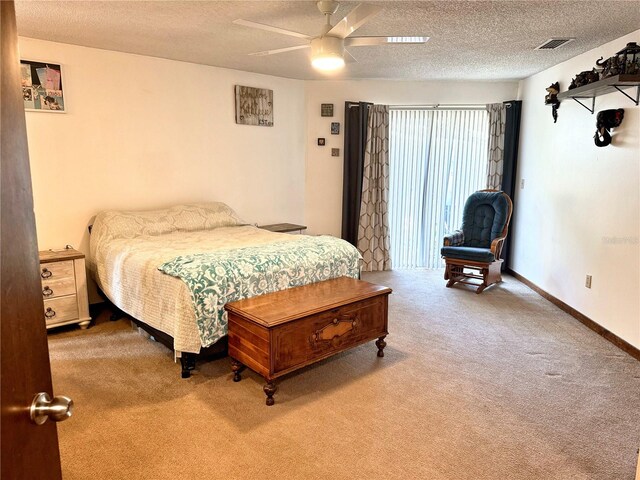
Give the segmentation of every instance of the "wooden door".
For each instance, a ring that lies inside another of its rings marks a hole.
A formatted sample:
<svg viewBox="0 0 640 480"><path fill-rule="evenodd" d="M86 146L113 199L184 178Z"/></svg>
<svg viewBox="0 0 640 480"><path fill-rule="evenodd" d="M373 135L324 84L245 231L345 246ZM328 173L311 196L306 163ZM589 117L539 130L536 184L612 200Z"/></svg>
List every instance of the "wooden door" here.
<svg viewBox="0 0 640 480"><path fill-rule="evenodd" d="M39 274L38 252L36 236L24 110L21 92L15 13L13 1L0 1L1 44L0 93L1 117L0 163L1 215L0 240L1 260L0 295L1 418L1 478L14 480L31 479L61 480L61 472L56 424L49 420L39 427L30 420L29 409L35 395L41 391L53 396L48 349Z"/></svg>

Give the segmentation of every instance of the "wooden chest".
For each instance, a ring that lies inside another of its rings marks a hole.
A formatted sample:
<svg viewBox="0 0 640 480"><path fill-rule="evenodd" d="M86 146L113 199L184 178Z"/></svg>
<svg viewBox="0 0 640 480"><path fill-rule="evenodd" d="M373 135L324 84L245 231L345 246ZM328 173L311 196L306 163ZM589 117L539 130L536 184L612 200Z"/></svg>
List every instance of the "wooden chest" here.
<svg viewBox="0 0 640 480"><path fill-rule="evenodd" d="M79 322L81 328L86 329L91 321L89 313L84 254L71 248L55 251L51 250L39 252L40 260L40 273L44 306L44 316L47 328L55 327Z"/></svg>
<svg viewBox="0 0 640 480"><path fill-rule="evenodd" d="M239 381L242 369L247 366L264 377L268 383L264 389L267 396L267 405L272 405L276 388L273 379L360 344L377 339L378 356L382 357L387 333L389 288L346 277L339 278L229 303L225 307L228 313L229 353L232 360L235 381Z"/></svg>

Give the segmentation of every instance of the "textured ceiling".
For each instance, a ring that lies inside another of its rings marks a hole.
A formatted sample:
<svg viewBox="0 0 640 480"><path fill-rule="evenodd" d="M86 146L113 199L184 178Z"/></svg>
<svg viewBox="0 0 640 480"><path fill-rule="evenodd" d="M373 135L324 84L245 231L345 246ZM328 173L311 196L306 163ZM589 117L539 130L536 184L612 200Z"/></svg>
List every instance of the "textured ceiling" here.
<svg viewBox="0 0 640 480"><path fill-rule="evenodd" d="M406 36L427 35L432 39L424 45L397 45L350 48L357 61L331 77L345 79L375 78L388 79L508 80L524 78L635 30L640 27L640 1L579 0L523 1L451 1L373 1L385 8L354 35ZM320 79L328 77L315 71L309 65L308 50L298 50L271 56L253 57L247 53L303 44L305 40L231 24L234 19L242 18L312 35L318 35L324 21L313 1L35 1L17 0L16 9L19 35L28 37L204 64L299 79ZM576 37L575 41L555 51L538 51L533 49L550 38L559 36ZM335 23L359 3L343 1L333 19Z"/></svg>

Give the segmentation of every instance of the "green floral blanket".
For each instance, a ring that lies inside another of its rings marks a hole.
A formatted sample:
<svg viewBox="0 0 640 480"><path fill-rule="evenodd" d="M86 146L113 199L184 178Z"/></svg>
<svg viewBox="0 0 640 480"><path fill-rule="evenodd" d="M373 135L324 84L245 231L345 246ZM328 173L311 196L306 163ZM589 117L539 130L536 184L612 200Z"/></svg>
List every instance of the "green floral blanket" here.
<svg viewBox="0 0 640 480"><path fill-rule="evenodd" d="M327 236L316 237L300 236L299 240L208 253L180 256L159 266L160 271L183 280L191 293L198 327L203 346L209 346L227 334L227 315L223 305L229 302L342 276L359 277L361 256L357 250L346 241Z"/></svg>

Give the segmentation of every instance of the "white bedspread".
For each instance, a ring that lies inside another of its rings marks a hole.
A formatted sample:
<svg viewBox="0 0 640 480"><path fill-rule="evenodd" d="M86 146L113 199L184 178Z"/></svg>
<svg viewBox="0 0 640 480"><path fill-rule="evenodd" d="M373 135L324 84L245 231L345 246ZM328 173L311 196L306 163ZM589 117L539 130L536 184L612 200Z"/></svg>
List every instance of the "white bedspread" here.
<svg viewBox="0 0 640 480"><path fill-rule="evenodd" d="M196 322L192 298L186 284L181 280L158 271L158 266L181 255L214 252L222 250L278 242L296 242L297 235L274 233L251 226L233 226L197 231L179 231L157 235L143 235L132 238L113 238L95 245L92 238L92 267L97 283L108 298L119 308L128 314L173 337L175 351L198 353L202 345Z"/></svg>

